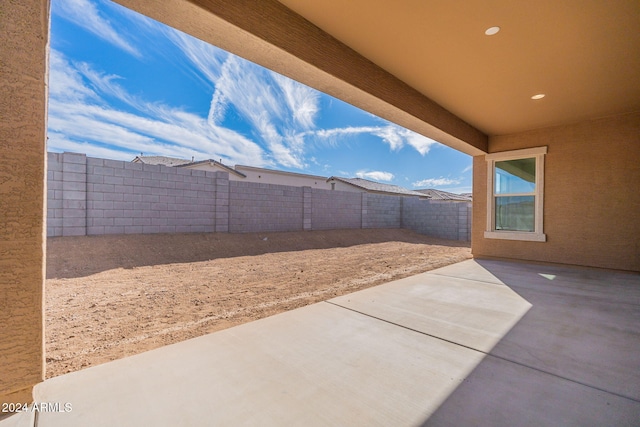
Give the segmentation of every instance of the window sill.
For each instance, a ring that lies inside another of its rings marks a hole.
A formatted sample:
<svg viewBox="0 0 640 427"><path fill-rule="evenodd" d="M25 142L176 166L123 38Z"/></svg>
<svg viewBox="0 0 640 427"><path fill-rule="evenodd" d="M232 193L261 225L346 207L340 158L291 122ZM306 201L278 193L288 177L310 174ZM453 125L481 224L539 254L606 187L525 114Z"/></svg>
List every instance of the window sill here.
<svg viewBox="0 0 640 427"><path fill-rule="evenodd" d="M527 232L501 231L484 231L484 237L490 239L514 240L523 241L546 242L546 235L541 233Z"/></svg>

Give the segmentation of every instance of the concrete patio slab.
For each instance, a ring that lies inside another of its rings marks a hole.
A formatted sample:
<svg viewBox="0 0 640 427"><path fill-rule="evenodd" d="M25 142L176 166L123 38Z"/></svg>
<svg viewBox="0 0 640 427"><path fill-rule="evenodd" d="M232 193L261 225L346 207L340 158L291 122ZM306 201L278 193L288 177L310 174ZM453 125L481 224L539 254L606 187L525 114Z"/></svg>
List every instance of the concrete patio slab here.
<svg viewBox="0 0 640 427"><path fill-rule="evenodd" d="M640 274L589 268L484 260L469 260L463 262L331 300L336 304L453 342L581 383L640 401Z"/></svg>
<svg viewBox="0 0 640 427"><path fill-rule="evenodd" d="M497 281L489 282L425 273L329 300L333 304L394 323L438 338L484 352L489 352L496 344L520 319L532 305L507 286ZM468 261L458 264L466 271L470 270Z"/></svg>
<svg viewBox="0 0 640 427"><path fill-rule="evenodd" d="M508 361L491 356L488 356L422 426L504 426L519 427L542 426L574 426L587 427L614 426L618 427L637 426L640 420L638 402L611 394Z"/></svg>
<svg viewBox="0 0 640 427"><path fill-rule="evenodd" d="M469 280L480 282L491 283L500 285L504 285L504 283L489 271L478 264L477 260L473 260L473 259L449 265L429 272L429 274L436 275L459 278Z"/></svg>
<svg viewBox="0 0 640 427"><path fill-rule="evenodd" d="M507 263L498 261L479 260L474 262L484 269L491 272L533 306L490 353L494 355L599 389L640 401L640 275L636 274L587 268L570 268L556 265Z"/></svg>
<svg viewBox="0 0 640 427"><path fill-rule="evenodd" d="M442 403L483 358L481 353L402 328L325 303L321 303L217 333L49 380L37 388L37 400L73 402L73 411L69 413L44 413L39 416L39 426L210 425L415 425L421 422Z"/></svg>
<svg viewBox="0 0 640 427"><path fill-rule="evenodd" d="M10 414L8 413L4 414L0 414L0 426L5 427L33 427L35 424L35 412L18 412Z"/></svg>
<svg viewBox="0 0 640 427"><path fill-rule="evenodd" d="M482 260L471 260L173 345L45 381L34 389L36 402L72 404L71 412L40 411L31 419L25 413L0 420L0 427L111 426L305 425L386 426L446 425L539 426L637 425L640 418L640 274L546 265Z"/></svg>

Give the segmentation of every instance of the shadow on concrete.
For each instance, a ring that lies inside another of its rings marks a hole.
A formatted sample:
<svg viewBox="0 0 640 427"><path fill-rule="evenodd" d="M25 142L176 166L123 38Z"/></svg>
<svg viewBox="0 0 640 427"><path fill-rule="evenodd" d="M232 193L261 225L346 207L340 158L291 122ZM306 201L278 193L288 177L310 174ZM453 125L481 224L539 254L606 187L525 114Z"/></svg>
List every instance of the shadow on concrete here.
<svg viewBox="0 0 640 427"><path fill-rule="evenodd" d="M436 411L424 422L423 426L451 426L474 425L508 426L555 425L572 426L639 425L640 415L640 274L585 268L476 260L478 264L530 303L532 307L483 359Z"/></svg>
<svg viewBox="0 0 640 427"><path fill-rule="evenodd" d="M187 233L57 237L47 238L47 278L68 278L81 277L117 268L130 268L163 264L196 262L244 256L253 256L273 253L319 249L342 248L374 243L393 242L436 245L452 247L469 247L469 242L452 241L421 235L406 229L355 229L296 232L245 233L240 234L218 233Z"/></svg>
<svg viewBox="0 0 640 427"><path fill-rule="evenodd" d="M638 425L640 406L640 274L543 264L480 260L469 260L418 275L412 276L145 353L53 378L35 387L34 396L41 402L73 402L73 413L40 413L39 426L185 425L188 418L190 425L265 425L434 426L615 426ZM154 411L139 411L153 402Z"/></svg>

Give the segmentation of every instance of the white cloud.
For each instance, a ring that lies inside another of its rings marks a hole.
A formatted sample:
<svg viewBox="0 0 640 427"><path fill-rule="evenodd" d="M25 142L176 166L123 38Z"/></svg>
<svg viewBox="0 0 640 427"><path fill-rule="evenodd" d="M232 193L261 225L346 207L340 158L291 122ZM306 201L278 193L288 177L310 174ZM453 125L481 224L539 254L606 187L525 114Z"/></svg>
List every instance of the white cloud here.
<svg viewBox="0 0 640 427"><path fill-rule="evenodd" d="M401 129L395 126L387 126L378 129L377 131L373 132L373 134L383 139L390 147L392 151L396 151L401 149L404 146L405 142Z"/></svg>
<svg viewBox="0 0 640 427"><path fill-rule="evenodd" d="M358 178L369 179L376 181L389 181L393 180L395 176L391 172L377 171L359 171L355 174Z"/></svg>
<svg viewBox="0 0 640 427"><path fill-rule="evenodd" d="M413 188L430 188L446 186L455 185L459 184L463 181L460 179L454 179L441 177L439 178L432 178L426 179L412 183Z"/></svg>
<svg viewBox="0 0 640 427"><path fill-rule="evenodd" d="M470 165L463 169L461 173L465 173L473 170L473 164L470 164Z"/></svg>
<svg viewBox="0 0 640 427"><path fill-rule="evenodd" d="M405 129L403 129L406 133L407 143L419 152L423 156L427 154L434 145L439 145L439 143L426 137Z"/></svg>
<svg viewBox="0 0 640 427"><path fill-rule="evenodd" d="M381 128L377 127L346 127L344 128L320 129L310 133L322 138L332 138L337 136L350 135L355 135L365 133L372 133L377 131Z"/></svg>
<svg viewBox="0 0 640 427"><path fill-rule="evenodd" d="M208 122L213 126L218 125L223 121L224 117L227 107L227 100L225 96L221 92L216 90L213 94L210 105L208 116Z"/></svg>
<svg viewBox="0 0 640 427"><path fill-rule="evenodd" d="M77 70L73 68L62 54L51 48L49 62L50 70L49 79L51 83L49 89L49 96L59 101L72 102L78 102L91 99L95 100L99 99L96 93L88 87L84 86L81 73Z"/></svg>
<svg viewBox="0 0 640 427"><path fill-rule="evenodd" d="M259 67L229 54L220 78L215 82L216 90L214 97L223 100L235 109L252 127L257 136L265 143L275 163L288 167L299 168L304 167L304 139L295 136L306 128L313 125L313 116L317 108L317 98L311 95L303 86L291 81L284 83L284 77L276 77L274 82L274 75ZM211 105L220 110L221 101ZM209 112L211 117L219 117L221 114ZM285 92L280 91L283 87ZM301 108L304 112L300 113Z"/></svg>
<svg viewBox="0 0 640 427"><path fill-rule="evenodd" d="M321 129L308 133L320 138L326 140L335 145L339 137L344 137L365 134L370 134L379 138L390 146L391 151L397 151L408 145L412 147L422 155L426 155L434 145L440 145L437 142L409 130L393 124L389 124L385 126L375 126L349 127L329 129Z"/></svg>
<svg viewBox="0 0 640 427"><path fill-rule="evenodd" d="M113 45L121 49L138 58L142 56L140 52L126 40L119 33L113 26L109 20L101 15L95 4L88 0L56 0L52 2L52 12L92 33Z"/></svg>
<svg viewBox="0 0 640 427"><path fill-rule="evenodd" d="M321 140L336 144L351 136L367 134L378 138L396 152L407 145L425 156L436 142L394 124L381 120L382 126L347 127L332 129L318 129L316 121L320 111L320 93L315 90L242 59L213 46L136 13L125 13L126 9L117 5L89 0L53 0L52 10L58 15L78 25L138 58L142 56L129 40L135 40L149 52L165 57L201 83L211 95L208 113L205 117L136 96L127 90L122 77L97 70L89 63L72 63L52 49L50 107L50 131L57 136L50 139L50 147L86 147L82 144L96 143L103 150L124 150L189 158L195 156L223 158L226 162L275 167L306 168L307 140ZM235 114L249 125L242 133L225 128L225 120ZM119 14L119 20L111 23L95 4L109 8ZM367 173L371 179L386 181L393 179L392 173L372 171ZM107 102L116 99L131 107L126 110L110 107Z"/></svg>
<svg viewBox="0 0 640 427"><path fill-rule="evenodd" d="M438 144L437 142L409 130L393 124L390 124L382 129L376 135L383 138L384 142L388 143L392 151L398 151L406 145L411 146L423 156L429 152L432 146Z"/></svg>
<svg viewBox="0 0 640 427"><path fill-rule="evenodd" d="M169 27L163 26L159 28L154 28L154 31L160 32L182 52L194 75L209 85L219 79L222 73L223 64L227 61L229 54L223 50Z"/></svg>
<svg viewBox="0 0 640 427"><path fill-rule="evenodd" d="M275 81L279 86L289 109L293 114L294 121L305 129L309 129L315 126L314 120L319 108L318 104L319 100L319 94L317 91L283 76L274 74Z"/></svg>
<svg viewBox="0 0 640 427"><path fill-rule="evenodd" d="M106 75L95 70L87 63L76 63L72 71L77 71L86 79L91 83L95 90L103 95L116 98L134 107L140 103L115 81L122 78L120 76L114 75ZM84 84L81 80L80 84Z"/></svg>
<svg viewBox="0 0 640 427"><path fill-rule="evenodd" d="M65 135L55 132L48 132L48 143L50 150L61 152L66 151L70 152L83 153L90 157L104 158L127 161L133 160L134 156L140 154L133 152L127 152L97 145L92 142L88 142L74 141L67 139Z"/></svg>
<svg viewBox="0 0 640 427"><path fill-rule="evenodd" d="M147 102L131 95L116 83L114 76L106 76L93 71L85 64L80 64L76 67L64 58L58 51L52 50L50 89L49 116L49 148L53 150L66 150L86 148L89 143L95 144L113 159L114 151L123 150L129 152L162 155L185 158L193 156L200 158L217 157L231 163L239 163L263 166L272 164L265 158L265 152L259 145L233 130L211 125L206 119L182 110ZM134 108L133 112L117 110L100 101L102 96L115 96ZM88 87L83 77L94 86L93 90Z"/></svg>

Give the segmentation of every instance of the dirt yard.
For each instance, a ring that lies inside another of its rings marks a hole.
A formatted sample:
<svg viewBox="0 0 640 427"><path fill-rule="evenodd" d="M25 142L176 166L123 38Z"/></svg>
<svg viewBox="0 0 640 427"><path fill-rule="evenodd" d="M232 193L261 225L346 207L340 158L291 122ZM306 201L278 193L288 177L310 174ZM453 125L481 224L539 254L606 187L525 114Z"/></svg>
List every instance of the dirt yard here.
<svg viewBox="0 0 640 427"><path fill-rule="evenodd" d="M431 238L403 230L335 230L326 231L249 234L190 234L128 235L48 238L47 245L46 318L46 345L47 377L52 377L212 332L453 263L471 258L468 244Z"/></svg>

